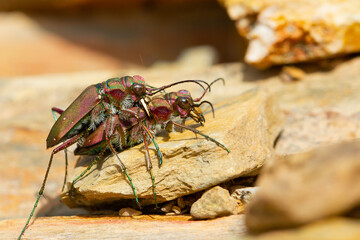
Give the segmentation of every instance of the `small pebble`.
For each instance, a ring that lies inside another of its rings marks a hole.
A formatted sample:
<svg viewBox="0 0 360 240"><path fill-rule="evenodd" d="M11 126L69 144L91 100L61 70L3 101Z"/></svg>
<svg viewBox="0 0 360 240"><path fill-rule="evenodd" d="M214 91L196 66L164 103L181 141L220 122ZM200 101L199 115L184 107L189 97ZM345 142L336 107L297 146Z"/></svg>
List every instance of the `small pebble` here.
<svg viewBox="0 0 360 240"><path fill-rule="evenodd" d="M173 212L169 212L169 213L164 214L167 216L173 216L177 215Z"/></svg>
<svg viewBox="0 0 360 240"><path fill-rule="evenodd" d="M233 186L231 189L231 197L232 197L238 200L244 205L248 203L259 189L258 187L251 187L237 186Z"/></svg>
<svg viewBox="0 0 360 240"><path fill-rule="evenodd" d="M173 212L178 215L181 214L181 208L178 206L173 206L172 209Z"/></svg>
<svg viewBox="0 0 360 240"><path fill-rule="evenodd" d="M280 76L280 79L285 82L289 82L296 81L300 80L306 76L305 72L299 68L287 66L284 66L282 70L279 76Z"/></svg>
<svg viewBox="0 0 360 240"><path fill-rule="evenodd" d="M209 190L204 193L199 200L196 201L192 206L190 212L191 216L196 219L209 219L224 216L236 214L238 213L238 207L237 200L231 197L228 190L222 188L217 186Z"/></svg>
<svg viewBox="0 0 360 240"><path fill-rule="evenodd" d="M175 205L175 201L172 201L165 203L163 207L162 206L161 211L166 212L164 213L168 213L172 211L172 207Z"/></svg>
<svg viewBox="0 0 360 240"><path fill-rule="evenodd" d="M119 210L119 216L124 217L138 216L142 214L142 212L134 209L132 208L123 208Z"/></svg>

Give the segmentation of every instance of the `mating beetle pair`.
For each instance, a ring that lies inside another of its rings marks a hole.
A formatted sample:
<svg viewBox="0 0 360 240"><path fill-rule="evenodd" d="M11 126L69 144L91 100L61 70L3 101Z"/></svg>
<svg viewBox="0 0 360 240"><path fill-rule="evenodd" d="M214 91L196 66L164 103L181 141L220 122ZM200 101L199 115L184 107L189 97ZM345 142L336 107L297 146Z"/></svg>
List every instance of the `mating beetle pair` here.
<svg viewBox="0 0 360 240"><path fill-rule="evenodd" d="M202 103L208 103L213 108L210 102L204 101L197 104L210 89L210 85L200 80L185 80L158 88L148 86L141 76L114 78L98 84L89 86L80 95L64 112L56 107L52 110L61 114L53 126L47 139L47 148L60 144L52 152L44 179L37 199L30 215L19 237L21 238L34 212L40 198L43 193L54 154L76 143L78 144L74 154L81 155L97 155L96 158L82 174L73 180L69 194L73 189L74 183L86 173L106 152L110 152L116 156L122 171L126 174L134 193L136 201L139 205L134 186L125 166L117 155L117 152L144 141L146 151L146 164L152 179L155 201L156 205L155 180L151 171L152 166L149 156L148 143L149 139L155 144L159 158L159 165L162 165L162 156L154 137L155 126L175 125L199 134L212 141L229 152L225 146L208 136L195 129L173 121L174 117L179 116L183 119L189 117L202 124L205 120L199 107ZM204 92L200 98L193 99L188 91L184 90L165 94L158 97L148 98L161 91L177 84L187 82L194 82L203 88ZM207 88L203 87L202 83L206 84Z"/></svg>

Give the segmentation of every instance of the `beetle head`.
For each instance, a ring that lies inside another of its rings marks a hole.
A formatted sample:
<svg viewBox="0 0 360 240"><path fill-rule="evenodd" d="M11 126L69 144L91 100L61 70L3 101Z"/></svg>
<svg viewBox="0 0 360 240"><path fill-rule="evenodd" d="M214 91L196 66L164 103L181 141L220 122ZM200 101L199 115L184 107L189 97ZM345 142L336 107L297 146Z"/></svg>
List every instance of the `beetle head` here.
<svg viewBox="0 0 360 240"><path fill-rule="evenodd" d="M129 86L132 92L133 98L133 100L137 101L144 97L147 93L146 90L146 84L144 78L138 75L136 75L132 77L132 79L131 86Z"/></svg>
<svg viewBox="0 0 360 240"><path fill-rule="evenodd" d="M186 119L184 118L190 117L195 121L201 124L206 121L205 120L205 119L200 108L195 103L191 96L189 91L185 90L180 90L180 91L167 94L166 97L169 103L172 105L173 109L173 115L176 116L181 116L179 117Z"/></svg>

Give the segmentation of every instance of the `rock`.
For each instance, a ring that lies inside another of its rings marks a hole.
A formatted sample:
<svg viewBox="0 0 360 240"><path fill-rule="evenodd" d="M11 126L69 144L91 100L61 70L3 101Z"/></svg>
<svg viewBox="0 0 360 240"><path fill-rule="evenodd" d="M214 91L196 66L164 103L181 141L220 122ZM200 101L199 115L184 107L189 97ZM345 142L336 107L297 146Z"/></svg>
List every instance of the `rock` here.
<svg viewBox="0 0 360 240"><path fill-rule="evenodd" d="M123 208L119 210L119 216L121 217L125 217L138 216L142 214L142 212L132 208Z"/></svg>
<svg viewBox="0 0 360 240"><path fill-rule="evenodd" d="M336 55L356 52L360 50L360 45L357 40L360 35L358 28L360 22L359 18L360 3L355 0L340 1L328 0L315 1L307 0L290 1L274 0L249 1L245 0L220 0L227 9L229 15L236 23L239 33L249 40L249 46L246 53L245 61L259 67L267 67L272 65L307 61L320 58L328 58Z"/></svg>
<svg viewBox="0 0 360 240"><path fill-rule="evenodd" d="M171 208L175 205L175 201L170 201L166 203L165 203L163 207L161 207L161 211L166 212L164 213L168 213L173 209Z"/></svg>
<svg viewBox="0 0 360 240"><path fill-rule="evenodd" d="M215 106L216 118L212 118L209 114L205 115L207 119L205 126L197 129L227 146L231 150L229 154L223 149L211 142L199 137L196 139L193 133L189 131L171 133L167 136L161 136L157 137L158 144L164 156L162 165L159 170L155 151L151 151L151 156L153 163L153 172L155 179L158 203L168 201L206 189L212 186L241 176L245 176L257 171L265 162L273 157L273 143L281 128L281 115L266 93L258 90L252 90L230 101ZM123 174L119 170L116 158L112 157L93 166L85 177L80 179L75 185L75 197L70 199L66 193L68 189L64 191L63 200L68 206L89 206L109 204L113 204L117 201L134 198L132 190ZM138 197L143 205L154 203L153 191L149 174L146 170L144 153L142 144L117 154L124 163L135 187ZM68 181L73 179L86 169L90 158L80 158ZM66 186L70 187L70 181Z"/></svg>
<svg viewBox="0 0 360 240"><path fill-rule="evenodd" d="M335 215L343 214L360 205L360 163L359 159L360 153L360 141L341 143L319 148L309 152L280 157L274 161L269 162L259 178L258 183L260 189L246 208L246 223L249 229L254 232L266 231L272 229L296 226L308 223L315 220Z"/></svg>
<svg viewBox="0 0 360 240"><path fill-rule="evenodd" d="M277 240L281 239L304 240L312 240L316 239L327 240L353 240L360 239L360 221L356 219L352 219L342 218L334 218L326 219L312 223L306 225L295 229L291 229L272 231L260 234L247 236L240 239L245 240Z"/></svg>
<svg viewBox="0 0 360 240"><path fill-rule="evenodd" d="M190 211L192 217L196 219L210 219L218 217L237 214L238 212L238 208L237 201L233 198L230 197L229 191L218 186L217 186L205 192L200 199L193 204Z"/></svg>
<svg viewBox="0 0 360 240"><path fill-rule="evenodd" d="M301 80L305 76L305 72L299 68L287 66L286 66L284 67L283 67L281 72L279 76L281 80L282 80L285 82L289 82Z"/></svg>
<svg viewBox="0 0 360 240"><path fill-rule="evenodd" d="M240 201L242 205L244 205L250 202L250 201L258 190L259 190L259 187L252 187L236 186L232 186L230 192L232 197Z"/></svg>
<svg viewBox="0 0 360 240"><path fill-rule="evenodd" d="M336 109L327 109L315 108L308 112L301 111L297 112L293 111L288 116L288 120L286 126L283 131L276 147L276 152L278 155L296 153L306 151L318 146L330 143L340 142L345 140L349 141L358 138L360 135L360 126L359 115L358 113L352 114L345 114Z"/></svg>
<svg viewBox="0 0 360 240"><path fill-rule="evenodd" d="M178 206L174 206L173 205L172 210L176 215L179 215L181 212L181 208Z"/></svg>
<svg viewBox="0 0 360 240"><path fill-rule="evenodd" d="M1 79L0 96L0 149L2 153L0 159L0 180L3 184L0 215L2 219L27 217L32 208L43 179L51 150L45 150L45 141L48 133L54 121L50 111L53 106L65 108L88 86L102 81L111 77L138 74L142 75L148 83L154 86L159 86L185 79L202 79L210 82L221 75L226 81L226 86L214 85L211 92L205 98L215 104L224 101L230 101L240 94L254 88L264 89L271 95L286 117L284 128L275 148L275 153L279 155L307 151L322 145L342 141L349 141L360 137L359 124L360 106L360 56L337 66L335 69L322 72L305 70L308 74L300 81L285 85L278 77L278 71L269 70L260 71L240 63L225 64L201 69L192 69L185 71L179 71L175 69L127 69L116 71L97 71L22 77ZM64 154L61 152L55 155L53 164L45 190L47 197L40 200L38 209L50 203L47 199L57 197L61 190L64 176ZM201 96L201 89L191 84L180 87L189 89L194 96ZM69 157L70 175L76 159L70 152ZM188 207L198 198L190 199L186 197L185 202ZM212 120L209 116L205 125Z"/></svg>
<svg viewBox="0 0 360 240"><path fill-rule="evenodd" d="M94 216L86 217L82 216L62 217L46 217L38 218L26 231L23 239L45 239L49 240L66 239L120 239L158 240L167 239L213 239L214 237L222 239L239 239L246 234L243 215L235 215L209 221L191 221L189 216L170 216L172 217L151 215L151 216L142 215L134 219L126 217L110 216ZM26 219L14 219L10 220L0 220L0 235L2 239L16 239L20 233Z"/></svg>

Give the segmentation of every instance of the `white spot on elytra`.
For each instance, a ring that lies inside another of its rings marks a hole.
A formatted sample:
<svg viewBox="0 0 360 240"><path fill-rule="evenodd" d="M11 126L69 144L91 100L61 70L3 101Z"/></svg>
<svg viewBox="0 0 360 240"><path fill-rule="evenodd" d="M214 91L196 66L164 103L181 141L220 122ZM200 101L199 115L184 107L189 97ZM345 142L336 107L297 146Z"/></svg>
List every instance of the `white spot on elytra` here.
<svg viewBox="0 0 360 240"><path fill-rule="evenodd" d="M63 120L66 120L66 117L64 117Z"/></svg>

